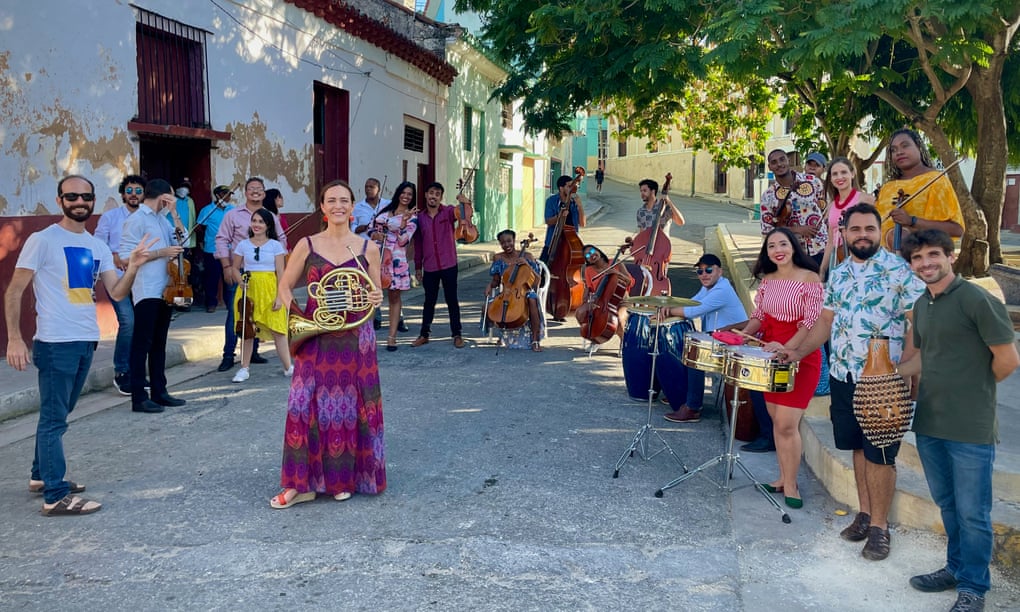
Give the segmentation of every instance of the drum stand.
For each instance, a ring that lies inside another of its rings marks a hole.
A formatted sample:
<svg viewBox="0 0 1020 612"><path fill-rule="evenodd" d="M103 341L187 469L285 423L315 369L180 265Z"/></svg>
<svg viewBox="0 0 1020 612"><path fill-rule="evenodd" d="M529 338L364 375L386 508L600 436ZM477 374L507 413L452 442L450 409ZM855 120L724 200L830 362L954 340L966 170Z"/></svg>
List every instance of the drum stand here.
<svg viewBox="0 0 1020 612"><path fill-rule="evenodd" d="M648 392L647 421L637 432L630 444L625 450L616 464L612 478L618 478L620 470L627 460L637 452L642 459L647 461L663 452L668 452L682 468L685 474L689 473L688 468L652 424L652 408L654 404L654 384L656 377L656 362L659 352L658 348L659 342L659 330L656 326L651 353L651 372ZM660 448L653 452L649 452L649 438L653 434L661 444ZM661 311L661 306L656 309L656 324L658 321L658 316Z"/></svg>
<svg viewBox="0 0 1020 612"><path fill-rule="evenodd" d="M741 460L739 454L734 452L736 425L738 416L739 402L738 394L735 389L731 403L731 415L729 421L729 434L726 452L703 463L692 471L684 470L684 474L663 486L655 492L655 497L659 498L663 497L663 492L720 463L725 463L725 469L721 483L716 483L719 488L731 494L735 489L730 485L734 466L738 467L751 482L756 490L777 510L781 513L783 523L791 523L791 517L754 476ZM740 387L739 383L734 385Z"/></svg>

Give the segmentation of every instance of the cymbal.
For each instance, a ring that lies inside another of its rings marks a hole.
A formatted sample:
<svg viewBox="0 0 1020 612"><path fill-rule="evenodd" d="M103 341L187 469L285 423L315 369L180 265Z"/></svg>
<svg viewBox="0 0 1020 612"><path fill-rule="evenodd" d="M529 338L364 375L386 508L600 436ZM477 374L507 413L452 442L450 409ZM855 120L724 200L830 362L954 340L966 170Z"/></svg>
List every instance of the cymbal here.
<svg viewBox="0 0 1020 612"><path fill-rule="evenodd" d="M672 307L676 306L683 307L688 307L699 306L701 302L687 298L664 295L658 296L630 296L623 300L623 304L659 307Z"/></svg>

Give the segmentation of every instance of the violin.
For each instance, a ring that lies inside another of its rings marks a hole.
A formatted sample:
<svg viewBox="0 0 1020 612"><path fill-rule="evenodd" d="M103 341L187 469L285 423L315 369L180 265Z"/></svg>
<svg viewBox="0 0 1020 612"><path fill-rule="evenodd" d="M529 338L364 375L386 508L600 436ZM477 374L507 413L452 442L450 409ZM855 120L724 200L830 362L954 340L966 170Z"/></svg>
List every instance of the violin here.
<svg viewBox="0 0 1020 612"><path fill-rule="evenodd" d="M625 275L618 273L611 273L613 268L618 265L619 257L632 246L632 242L629 238L624 244L620 245L609 267L601 272L602 277L596 290L589 294L587 316L586 320L581 322L580 327L581 336L595 344L601 344L612 338L617 331L619 324L619 306L623 299L628 296L629 281Z"/></svg>
<svg viewBox="0 0 1020 612"><path fill-rule="evenodd" d="M193 301L193 290L187 281L191 268L190 262L186 260L183 251L166 264L170 278L170 282L164 291L164 300L170 305L175 307L186 308L190 307ZM182 247L186 239L183 231L179 227L174 230L175 238Z"/></svg>
<svg viewBox="0 0 1020 612"><path fill-rule="evenodd" d="M550 270L550 283L546 305L547 312L554 318L562 320L583 302L584 287L581 281L580 270L584 261L583 252L583 244L574 227L566 224L567 215L562 214L564 210L569 210L572 198L585 174L584 168L579 166L575 169L575 177L569 185L569 196L566 202L560 202L560 212L549 243L547 264Z"/></svg>
<svg viewBox="0 0 1020 612"><path fill-rule="evenodd" d="M633 240L635 252L643 249L641 256L635 259L638 264L650 271L652 279L652 295L669 295L671 291L671 284L667 274L669 262L671 258L671 244L669 238L660 228L661 218L668 206L665 199L669 191L672 178L671 173L667 173L661 190L652 226L638 233Z"/></svg>
<svg viewBox="0 0 1020 612"><path fill-rule="evenodd" d="M242 276L242 295L237 305L238 309L235 319L235 334L243 340L254 338L256 333L253 316L254 314L254 304L252 299L247 296L247 287L251 274L250 272L245 272Z"/></svg>
<svg viewBox="0 0 1020 612"><path fill-rule="evenodd" d="M496 326L506 329L515 329L521 327L528 322L529 317L528 292L540 282L538 276L528 263L522 263L514 261L501 275L502 291L492 301L487 310L487 316ZM536 240L530 232L528 238L521 241L521 250L517 257L524 259L528 247Z"/></svg>
<svg viewBox="0 0 1020 612"><path fill-rule="evenodd" d="M469 183L475 172L475 168L470 168L464 178L458 180L458 194L457 199L459 203L454 210L457 223L454 229L454 238L458 243L469 244L476 242L479 238L479 232L476 226L471 222L474 212L472 203L462 196L465 188Z"/></svg>
<svg viewBox="0 0 1020 612"><path fill-rule="evenodd" d="M962 162L962 157L948 166L934 177L917 190L914 194L906 194L902 189L898 190L897 196L894 200L892 210L900 209L915 198L945 175L953 168L957 165ZM913 231L897 223L895 223L892 229L888 230L883 238L883 243L886 247L894 252L899 252L904 231ZM891 217L891 211L883 219L883 221Z"/></svg>

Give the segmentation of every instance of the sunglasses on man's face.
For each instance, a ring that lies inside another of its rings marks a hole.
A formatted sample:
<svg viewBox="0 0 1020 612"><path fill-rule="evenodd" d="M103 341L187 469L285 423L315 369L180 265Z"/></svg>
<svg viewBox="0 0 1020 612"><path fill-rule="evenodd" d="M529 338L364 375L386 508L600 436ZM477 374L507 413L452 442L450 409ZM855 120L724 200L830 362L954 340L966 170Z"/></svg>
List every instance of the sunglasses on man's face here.
<svg viewBox="0 0 1020 612"><path fill-rule="evenodd" d="M80 193L68 192L60 195L61 198L73 203L77 201L80 197L83 201L87 202L91 202L95 200L95 193Z"/></svg>
<svg viewBox="0 0 1020 612"><path fill-rule="evenodd" d="M144 191L142 187L126 187L123 192L127 195L142 195Z"/></svg>
<svg viewBox="0 0 1020 612"><path fill-rule="evenodd" d="M714 273L715 267L713 266L707 266L703 268L696 268L697 275L705 275Z"/></svg>

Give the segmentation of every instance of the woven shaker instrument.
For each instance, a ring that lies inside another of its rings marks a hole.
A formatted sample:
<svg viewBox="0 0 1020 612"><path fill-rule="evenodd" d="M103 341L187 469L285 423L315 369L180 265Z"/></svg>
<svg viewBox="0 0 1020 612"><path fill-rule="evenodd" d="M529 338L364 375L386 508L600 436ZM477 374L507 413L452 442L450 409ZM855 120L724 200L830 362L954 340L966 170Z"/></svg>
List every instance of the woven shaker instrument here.
<svg viewBox="0 0 1020 612"><path fill-rule="evenodd" d="M900 441L910 426L914 411L914 405L911 399L909 385L898 373L890 357L888 336L873 335L869 340L867 360L861 377L856 386L853 399L854 412L864 434L871 444L878 448L885 448Z"/></svg>

